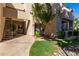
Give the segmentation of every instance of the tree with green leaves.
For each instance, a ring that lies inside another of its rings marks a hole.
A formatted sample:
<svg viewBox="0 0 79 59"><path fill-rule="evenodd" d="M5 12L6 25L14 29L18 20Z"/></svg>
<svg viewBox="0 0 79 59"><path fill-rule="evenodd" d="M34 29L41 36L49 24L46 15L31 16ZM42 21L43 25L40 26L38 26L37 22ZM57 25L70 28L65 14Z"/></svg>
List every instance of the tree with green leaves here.
<svg viewBox="0 0 79 59"><path fill-rule="evenodd" d="M52 16L52 12L50 3L46 3L42 4L38 3L34 3L36 4L33 4L33 15L38 18L42 21L49 22L47 21L51 20Z"/></svg>
<svg viewBox="0 0 79 59"><path fill-rule="evenodd" d="M53 19L54 16L52 15L52 11L50 3L46 3L40 4L41 3L37 3L33 4L32 8L33 6L33 15L36 21L41 21L41 25L43 28L44 30L46 26L46 25L49 21Z"/></svg>
<svg viewBox="0 0 79 59"><path fill-rule="evenodd" d="M78 31L79 29L79 22L78 18L75 18L74 21L74 30Z"/></svg>

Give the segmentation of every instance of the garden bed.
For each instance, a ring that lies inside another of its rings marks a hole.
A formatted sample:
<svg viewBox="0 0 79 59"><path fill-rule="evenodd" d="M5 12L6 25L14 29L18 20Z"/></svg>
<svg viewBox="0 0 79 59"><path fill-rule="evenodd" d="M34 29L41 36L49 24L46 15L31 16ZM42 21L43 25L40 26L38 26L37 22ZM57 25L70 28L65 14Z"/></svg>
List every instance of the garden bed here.
<svg viewBox="0 0 79 59"><path fill-rule="evenodd" d="M58 44L62 49L67 56L79 56L79 39L78 38L76 39L70 40L66 40L62 39L58 41Z"/></svg>

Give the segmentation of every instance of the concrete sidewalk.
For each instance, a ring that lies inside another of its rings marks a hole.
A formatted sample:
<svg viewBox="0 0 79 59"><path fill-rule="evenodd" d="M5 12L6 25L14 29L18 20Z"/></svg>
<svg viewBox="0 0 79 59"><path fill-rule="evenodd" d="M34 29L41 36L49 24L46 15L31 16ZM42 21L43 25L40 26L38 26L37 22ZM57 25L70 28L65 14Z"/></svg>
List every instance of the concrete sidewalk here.
<svg viewBox="0 0 79 59"><path fill-rule="evenodd" d="M0 42L0 56L29 56L29 52L32 45L34 41L35 41L34 36L25 35L23 36L9 40L8 41Z"/></svg>

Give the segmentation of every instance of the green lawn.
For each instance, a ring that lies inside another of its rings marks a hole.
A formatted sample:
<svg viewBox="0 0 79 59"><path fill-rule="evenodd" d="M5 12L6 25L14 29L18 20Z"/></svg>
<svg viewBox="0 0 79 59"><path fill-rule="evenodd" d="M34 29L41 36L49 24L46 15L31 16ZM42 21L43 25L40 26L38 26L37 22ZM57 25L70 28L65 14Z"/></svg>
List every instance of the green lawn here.
<svg viewBox="0 0 79 59"><path fill-rule="evenodd" d="M30 50L30 56L50 56L55 54L53 53L57 53L58 49L57 51L57 45L63 48L64 47L68 46L72 46L79 47L79 38L71 40L60 39L56 41L46 41L48 40L44 41L35 41Z"/></svg>
<svg viewBox="0 0 79 59"><path fill-rule="evenodd" d="M57 51L56 44L58 43L55 41L35 41L35 42L32 46L30 50L30 56L49 56L53 55L53 53Z"/></svg>

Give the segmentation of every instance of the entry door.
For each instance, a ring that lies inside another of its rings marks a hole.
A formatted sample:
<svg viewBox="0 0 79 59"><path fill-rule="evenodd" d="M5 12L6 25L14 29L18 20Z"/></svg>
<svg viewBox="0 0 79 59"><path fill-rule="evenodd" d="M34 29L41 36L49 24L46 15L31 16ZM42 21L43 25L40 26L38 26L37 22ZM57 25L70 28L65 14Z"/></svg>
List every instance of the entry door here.
<svg viewBox="0 0 79 59"><path fill-rule="evenodd" d="M24 22L18 21L14 21L15 26L16 24L16 29L17 35L20 34L24 34L25 30L25 22L23 21Z"/></svg>

